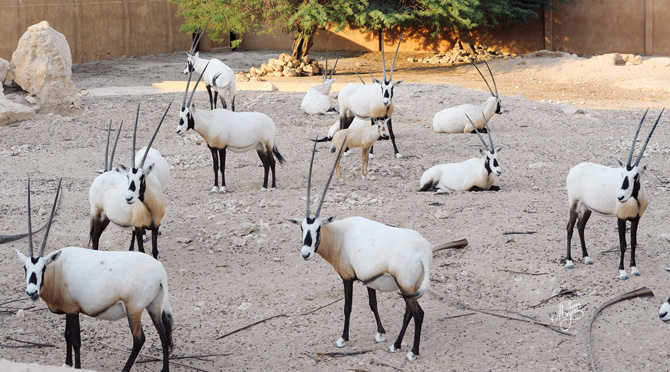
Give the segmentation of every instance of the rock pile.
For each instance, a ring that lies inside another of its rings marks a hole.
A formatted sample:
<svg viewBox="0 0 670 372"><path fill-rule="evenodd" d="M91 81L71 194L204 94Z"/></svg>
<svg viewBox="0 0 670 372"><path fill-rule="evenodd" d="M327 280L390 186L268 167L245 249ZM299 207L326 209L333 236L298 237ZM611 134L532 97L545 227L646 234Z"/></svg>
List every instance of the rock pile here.
<svg viewBox="0 0 670 372"><path fill-rule="evenodd" d="M316 60L311 60L308 55L300 59L294 58L287 53L283 53L277 58L273 58L269 59L268 63L263 63L259 68L251 67L249 73L249 78L257 78L262 76L285 77L308 76L318 75L322 74L322 68Z"/></svg>
<svg viewBox="0 0 670 372"><path fill-rule="evenodd" d="M450 66L455 64L468 63L471 59L474 63L485 61L490 61L496 59L520 58L518 55L505 53L493 49L486 46L474 46L473 49L474 54L467 51L461 47L460 43L456 43L453 49L446 53L441 54L437 54L433 56L419 59L411 59L415 62L430 64L441 64Z"/></svg>

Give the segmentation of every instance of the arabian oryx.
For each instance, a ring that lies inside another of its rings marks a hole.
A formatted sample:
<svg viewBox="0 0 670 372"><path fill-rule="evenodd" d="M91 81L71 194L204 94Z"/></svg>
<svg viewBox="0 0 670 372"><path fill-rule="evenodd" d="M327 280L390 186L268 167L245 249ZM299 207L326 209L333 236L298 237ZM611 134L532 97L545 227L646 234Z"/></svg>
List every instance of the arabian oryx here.
<svg viewBox="0 0 670 372"><path fill-rule="evenodd" d="M81 344L79 317L80 313L100 319L115 320L127 317L133 338L133 346L132 351L122 371L129 371L145 341L141 323L142 310L147 310L159 334L163 351L163 372L169 372L169 355L173 348L172 335L173 324L168 294L167 275L161 263L147 255L133 252L104 252L75 247L63 248L43 257L51 224L53 220L60 190L60 181L38 256L34 258L31 225L30 190L30 181L28 181L28 209L29 257L16 250L24 266L26 278L26 295L35 302L41 297L51 311L57 314L65 314L66 366L81 368L80 348ZM74 349L74 364L71 356Z"/></svg>
<svg viewBox="0 0 670 372"><path fill-rule="evenodd" d="M498 187L493 185L497 176L500 176L502 172L498 159L498 155L501 147L495 149L493 143L490 130L484 116L485 129L487 130L490 144L489 148L476 127L467 114L465 114L466 118L473 127L484 147L480 150L481 158L474 158L458 163L450 163L433 166L425 172L420 179L420 191L425 191L435 189L439 192L464 191L481 191L486 190L499 191Z"/></svg>
<svg viewBox="0 0 670 372"><path fill-rule="evenodd" d="M388 139L387 128L388 122L390 118L383 119L379 118L374 118L375 126L365 126L361 128L353 128L353 125L347 129L337 131L332 138L332 145L330 151L334 153L338 149L344 147L349 149L354 148L361 148L362 152L362 158L361 175L364 180L368 174L368 166L370 154L370 150L374 144L379 139ZM338 179L342 179L340 170L341 152L336 161L336 175Z"/></svg>
<svg viewBox="0 0 670 372"><path fill-rule="evenodd" d="M199 52L194 52L201 38L205 33L207 26L200 33L200 29L195 33L200 35L193 41L189 53L187 53L187 65L183 73L187 75L194 71L202 75L209 95L210 109L215 109L217 104L217 97L220 97L223 109L228 108L224 96L226 92L230 95L232 111L235 111L236 83L234 72L231 68L218 59L214 58L210 59L204 59L199 57ZM210 65L208 70L205 74L204 67ZM212 96L212 90L214 90L214 96Z"/></svg>
<svg viewBox="0 0 670 372"><path fill-rule="evenodd" d="M187 103L191 76L189 76L180 113L180 120L176 130L176 134L182 134L191 128L199 133L204 139L212 154L214 174L214 186L210 193L224 193L226 189L225 176L225 170L226 150L241 153L255 149L264 167L264 176L263 189L267 189L269 170L272 170L272 189L276 188L275 171L275 156L281 165L284 160L277 147L275 138L276 128L272 119L263 113L255 112L234 112L224 109L216 109L209 111L198 110L191 104L200 79L196 83ZM218 177L219 165L220 165L222 180L220 189L218 185Z"/></svg>
<svg viewBox="0 0 670 372"><path fill-rule="evenodd" d="M495 90L495 94L487 80L474 62L470 61L478 72L486 84L491 94L491 95L483 105L479 105L465 104L443 110L435 114L433 121L433 131L440 133L471 133L474 129L467 121L465 115L475 118L474 127L481 132L486 131L485 124L496 114L501 114L501 102L496 83L490 68L486 62L485 63L490 74ZM484 120L478 120L480 111L484 113Z"/></svg>
<svg viewBox="0 0 670 372"><path fill-rule="evenodd" d="M352 305L353 282L359 280L367 286L370 307L376 319L377 327L375 342L385 342L385 332L377 310L376 291L390 292L398 291L406 303L406 307L401 330L397 339L389 348L389 352L397 352L400 348L406 330L411 319L414 319L415 328L413 347L406 355L406 360L414 360L419 353L419 346L424 313L417 301L428 288L430 281L430 267L433 253L443 249L467 245L467 241L463 240L434 247L416 231L392 227L361 217L352 217L336 221L334 216L321 219L319 214L335 169L334 164L314 216L310 216L309 207L312 170L316 145L315 141L311 159L307 187L307 205L305 217L301 219L291 219L287 221L301 226L302 234L302 244L301 257L305 260L310 260L317 252L330 264L343 280L345 297L344 312L344 329L341 338L335 343L335 347L344 347L349 338L349 324Z"/></svg>
<svg viewBox="0 0 670 372"><path fill-rule="evenodd" d="M100 236L108 225L110 221L123 228L132 230L130 250L134 250L134 242L137 241L139 252L144 252L142 236L145 230L150 230L152 234L152 252L154 259L158 257L157 241L159 228L165 213L165 203L163 189L160 182L153 173L156 164L152 163L145 166L146 160L151 151L145 151L137 167L135 150L136 134L140 108L138 104L134 131L131 162L130 168L120 164L118 170L107 171L97 177L93 182L89 191L89 199L91 212L90 237L94 250L98 249ZM147 147L150 148L160 128L171 105L169 104Z"/></svg>
<svg viewBox="0 0 670 372"><path fill-rule="evenodd" d="M328 57L326 53L326 63L324 72L322 78L323 82L319 85L310 88L303 99L301 105L302 111L309 115L326 114L336 111L331 107L331 103L329 95L333 83L335 82L336 78L333 78L337 64L339 60L339 55L329 76L328 74Z"/></svg>
<svg viewBox="0 0 670 372"><path fill-rule="evenodd" d="M395 53L389 76L387 81L384 48L384 35L382 30L381 36L382 40L382 50L384 81L373 78L373 84L368 85L355 83L351 83L347 85L339 92L338 97L340 117L340 129L347 129L350 125L355 117L372 121L370 125L374 125L372 119L379 118L391 118L394 110L394 106L392 100L394 87L400 85L402 81L392 81L392 76L396 59L402 38L402 33ZM397 148L391 120L387 123L389 133L394 149L395 156L398 158L402 157Z"/></svg>
<svg viewBox="0 0 670 372"><path fill-rule="evenodd" d="M578 164L570 170L566 180L568 194L569 218L567 226L567 245L566 268L570 269L574 267L571 251L571 240L575 223L577 224L585 265L593 263L587 252L584 236L584 229L592 212L605 216L617 217L617 221L620 246L619 279L626 280L628 276L624 268L624 257L626 249L626 222L631 221L631 253L630 266L632 274L636 276L641 275L636 266L635 255L637 244L637 231L640 218L644 213L649 203L642 177L646 170L647 166L639 167L639 163L650 139L663 113L660 113L648 135L634 163L633 159L635 144L641 127L647 114L648 109L639 124L632 142L626 164L617 159L619 166L613 168L598 164L586 162Z"/></svg>

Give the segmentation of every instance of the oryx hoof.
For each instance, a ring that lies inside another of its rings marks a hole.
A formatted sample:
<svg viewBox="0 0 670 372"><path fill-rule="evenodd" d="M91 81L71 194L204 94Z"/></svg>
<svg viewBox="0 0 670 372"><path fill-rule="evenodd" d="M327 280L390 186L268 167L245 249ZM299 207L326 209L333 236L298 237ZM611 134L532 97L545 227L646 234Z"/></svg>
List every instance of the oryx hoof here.
<svg viewBox="0 0 670 372"><path fill-rule="evenodd" d="M638 269L634 266L631 266L631 273L635 276L640 276L641 274Z"/></svg>
<svg viewBox="0 0 670 372"><path fill-rule="evenodd" d="M219 192L219 188L217 186L213 186L211 190L210 189L210 194L214 194Z"/></svg>
<svg viewBox="0 0 670 372"><path fill-rule="evenodd" d="M149 239L146 234L144 234L142 239L144 243L148 242Z"/></svg>
<svg viewBox="0 0 670 372"><path fill-rule="evenodd" d="M410 351L406 356L406 361L412 361L416 359L416 355L414 353Z"/></svg>
<svg viewBox="0 0 670 372"><path fill-rule="evenodd" d="M338 339L334 345L334 346L338 348L342 348L346 345L346 341L342 338L339 338L341 339Z"/></svg>
<svg viewBox="0 0 670 372"><path fill-rule="evenodd" d="M397 158L403 158L403 155L399 153L396 153L395 156Z"/></svg>
<svg viewBox="0 0 670 372"><path fill-rule="evenodd" d="M384 342L386 340L384 334L382 333L377 333L374 339L374 342L377 343Z"/></svg>
<svg viewBox="0 0 670 372"><path fill-rule="evenodd" d="M369 155L369 159L374 159L374 154L370 153Z"/></svg>
<svg viewBox="0 0 670 372"><path fill-rule="evenodd" d="M574 268L574 264L572 260L566 260L566 266L565 264L566 269L572 269Z"/></svg>
<svg viewBox="0 0 670 372"><path fill-rule="evenodd" d="M351 153L352 152L348 151L344 153L344 157L349 157Z"/></svg>
<svg viewBox="0 0 670 372"><path fill-rule="evenodd" d="M593 261L589 258L591 257L585 256L584 259L584 263L588 265L592 265L593 263Z"/></svg>
<svg viewBox="0 0 670 372"><path fill-rule="evenodd" d="M619 270L619 279L622 280L627 280L629 278L625 270Z"/></svg>
<svg viewBox="0 0 670 372"><path fill-rule="evenodd" d="M397 350L393 344L388 348L388 352L393 353L395 353L400 350L398 348Z"/></svg>

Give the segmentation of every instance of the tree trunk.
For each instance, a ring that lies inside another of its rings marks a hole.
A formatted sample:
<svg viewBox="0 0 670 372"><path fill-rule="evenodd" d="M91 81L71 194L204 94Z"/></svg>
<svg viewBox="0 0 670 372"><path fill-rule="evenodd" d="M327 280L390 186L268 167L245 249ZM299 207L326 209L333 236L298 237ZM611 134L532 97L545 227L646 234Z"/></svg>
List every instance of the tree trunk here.
<svg viewBox="0 0 670 372"><path fill-rule="evenodd" d="M308 55L309 51L313 44L314 35L316 30L315 28L308 31L307 35L303 35L302 33L299 33L293 44L291 54L295 58L300 59L304 56Z"/></svg>

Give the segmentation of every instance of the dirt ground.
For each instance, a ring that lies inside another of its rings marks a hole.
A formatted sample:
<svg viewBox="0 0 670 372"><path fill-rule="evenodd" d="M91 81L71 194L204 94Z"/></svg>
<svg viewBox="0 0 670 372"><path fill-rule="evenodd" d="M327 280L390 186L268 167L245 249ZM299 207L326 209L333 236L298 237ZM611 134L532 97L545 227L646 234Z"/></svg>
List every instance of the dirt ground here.
<svg viewBox="0 0 670 372"><path fill-rule="evenodd" d="M399 55L393 78L405 80L395 91L393 125L402 159L394 158L390 140L377 144L367 180L360 179L360 151L343 160L343 181L333 180L323 208L323 215L361 216L392 225L416 230L434 245L467 237L469 247L436 253L431 269L431 290L419 301L425 312L420 357L411 363L404 360L415 333L410 325L400 354L385 351L399 333L405 304L396 293L378 294L380 316L388 333L386 343L374 344L375 325L363 285L355 284L350 341L343 350L333 347L343 328L342 300L312 312L343 297L342 281L320 256L307 263L300 258L301 237L299 229L284 219L303 217L312 137L325 135L336 116L306 116L299 108L304 93L240 91L236 101L238 111L259 111L271 116L277 127L277 142L287 164L277 167L277 190L261 191L262 165L254 152L227 156L227 194L209 194L213 179L210 153L198 133L175 134L179 109L174 104L154 144L170 163L172 172L159 244L161 261L168 272L174 323L175 356L220 355L174 361L171 370L234 371L288 370L365 371L582 371L590 368L587 338L588 321L596 308L613 297L646 286L657 296L624 301L603 310L593 324L592 345L596 368L605 371L668 369L669 359L666 340L670 329L658 319L657 311L670 292L670 278L661 269L670 264L666 217L670 211L670 122L663 117L641 161L649 167L644 178L651 203L639 226L637 263L642 275L625 281L618 280L618 239L615 219L592 216L585 236L595 265L582 265L578 239L573 239L574 270L564 269L568 209L565 178L570 168L586 160L615 167L615 158L626 159L636 126L648 106L654 119L670 99L670 58L653 57L636 66L614 66L607 57L522 58L491 62L505 112L490 122L503 173L496 182L499 192L459 192L448 194L417 192L420 175L434 164L460 161L480 155L477 136L436 134L431 128L433 114L447 107L486 100L485 85L471 66L434 67L408 61L411 55ZM88 190L102 164L108 120L132 122L138 101L142 106L138 142L145 144L170 100L181 104L183 93L82 96L86 108L78 115L39 114L35 119L0 128L0 234L26 231L26 178L32 178L34 223L40 225L46 219L58 178L63 178L62 202L49 237L48 252L67 246L88 247L89 210ZM14 249L27 253L26 240L0 245L0 359L61 366L65 355L64 316L49 313L43 301L31 302L25 297L25 277ZM75 65L73 78L80 92L100 87L146 87L164 80L183 80L184 55L178 53ZM133 342L126 321L111 322L82 317L82 367L103 371L120 370ZM369 65L379 77L379 54L343 55L338 82L359 80L352 72L367 72ZM313 180L313 203L317 203L334 159L326 143L317 146ZM560 307L577 309L566 336L539 325L477 313L464 307L555 325ZM237 52L215 55L238 72L277 56L277 52ZM111 224L101 238L102 250L127 250L131 234ZM160 341L146 312L143 321L146 338L143 354L160 356ZM116 158L123 163L130 156L131 130L124 129ZM286 314L215 341L218 336L281 313ZM8 338L56 345L44 348L24 347ZM137 363L133 371L158 371L160 363ZM318 353L367 351L371 352L333 358ZM207 107L207 93L197 93L194 103ZM535 306L563 290L576 290L574 295L554 298ZM649 117L640 138L650 129ZM318 82L319 76L300 80ZM504 235L509 232L537 233Z"/></svg>

